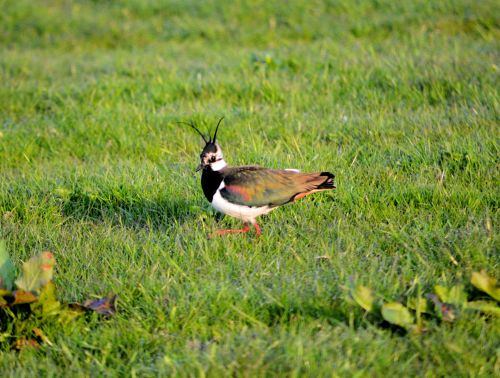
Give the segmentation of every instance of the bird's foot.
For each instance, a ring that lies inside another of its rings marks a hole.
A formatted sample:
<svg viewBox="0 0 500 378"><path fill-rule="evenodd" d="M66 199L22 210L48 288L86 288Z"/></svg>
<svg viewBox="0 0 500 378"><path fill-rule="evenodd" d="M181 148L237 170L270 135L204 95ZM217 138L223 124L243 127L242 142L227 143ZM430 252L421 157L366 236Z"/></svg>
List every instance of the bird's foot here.
<svg viewBox="0 0 500 378"><path fill-rule="evenodd" d="M218 230L213 234L209 235L209 239L210 239L217 236L221 236L232 233L245 233L249 232L250 228L248 225L248 224L245 223L243 228L241 229L226 229Z"/></svg>
<svg viewBox="0 0 500 378"><path fill-rule="evenodd" d="M222 236L227 234L236 233L246 233L250 231L250 226L246 223L245 223L243 228L241 229L227 229L217 230L214 234L210 234L208 238L211 239L217 236ZM261 234L261 230L258 224L254 224L255 231L256 233L256 237L259 237Z"/></svg>
<svg viewBox="0 0 500 378"><path fill-rule="evenodd" d="M260 226L256 223L254 223L254 226L256 234L256 238L258 238L261 234L261 230Z"/></svg>

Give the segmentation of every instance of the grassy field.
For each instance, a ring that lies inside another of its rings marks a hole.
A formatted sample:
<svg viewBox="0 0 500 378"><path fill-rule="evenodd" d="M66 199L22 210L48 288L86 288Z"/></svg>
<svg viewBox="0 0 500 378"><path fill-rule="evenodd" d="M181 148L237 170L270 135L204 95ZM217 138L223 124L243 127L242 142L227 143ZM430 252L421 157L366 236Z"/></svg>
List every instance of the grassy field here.
<svg viewBox="0 0 500 378"><path fill-rule="evenodd" d="M42 250L53 250L57 260L55 281L60 299L70 302L114 292L119 295L117 316L105 321L95 316L66 325L50 321L43 329L54 345L0 352L0 377L69 376L429 376L498 376L500 372L500 320L468 312L451 324L432 321L423 335L402 334L381 326L346 299L349 281L371 286L384 300L399 300L412 294L430 292L436 284L468 283L471 272L483 269L499 277L499 72L500 4L496 1L451 0L439 1L154 1L62 1L0 0L0 238L5 240L16 265ZM226 117L218 136L227 161L232 165L250 164L315 171L334 171L338 190L314 196L275 211L261 220L263 236L237 235L207 241L207 235L218 228L240 225L228 217L218 221L203 195L195 170L203 143L190 129L174 122L192 120L208 131L221 115Z"/></svg>

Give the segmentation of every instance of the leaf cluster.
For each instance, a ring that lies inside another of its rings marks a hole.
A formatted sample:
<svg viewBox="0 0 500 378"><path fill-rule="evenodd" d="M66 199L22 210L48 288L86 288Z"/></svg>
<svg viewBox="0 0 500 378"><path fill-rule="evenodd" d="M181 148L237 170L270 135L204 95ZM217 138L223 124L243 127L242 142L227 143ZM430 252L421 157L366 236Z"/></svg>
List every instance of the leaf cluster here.
<svg viewBox="0 0 500 378"><path fill-rule="evenodd" d="M56 296L56 288L52 281L55 263L55 258L52 252L46 251L32 257L22 265L21 273L16 277L16 269L10 258L4 241L0 240L0 349L9 349L13 347L18 350L27 347L39 347L40 342L50 345L52 344L42 330L42 325L49 321L57 321L63 324L67 323L87 311L92 311L105 316L113 315L115 311L116 295L95 300L87 300L83 304L75 303L64 304L59 301Z"/></svg>
<svg viewBox="0 0 500 378"><path fill-rule="evenodd" d="M416 334L420 334L428 329L428 320L435 319L446 322L453 322L465 312L470 311L476 311L488 315L500 317L500 308L496 302L500 301L500 288L496 279L488 275L486 271L473 272L470 282L477 290L488 295L490 299L483 299L477 300L467 294L463 284L458 284L450 287L439 285L434 286L434 292L423 296L407 298L406 305L397 301L385 302L377 297L371 288L361 285L351 285L349 295L352 300L382 323L386 323Z"/></svg>

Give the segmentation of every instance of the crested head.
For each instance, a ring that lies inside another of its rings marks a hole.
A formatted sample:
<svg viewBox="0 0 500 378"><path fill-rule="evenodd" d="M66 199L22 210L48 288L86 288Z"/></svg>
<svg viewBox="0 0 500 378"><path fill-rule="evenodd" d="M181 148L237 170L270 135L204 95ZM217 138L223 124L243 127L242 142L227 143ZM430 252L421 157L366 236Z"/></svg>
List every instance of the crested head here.
<svg viewBox="0 0 500 378"><path fill-rule="evenodd" d="M223 158L222 150L219 145L216 141L217 134L220 124L224 117L221 117L218 122L214 133L211 138L209 134L208 140L204 134L199 131L194 124L190 123L186 123L193 129L201 136L205 143L205 145L200 155L200 163L198 167L197 166L197 171L202 169L206 170L210 169L216 171L223 169L227 165Z"/></svg>
<svg viewBox="0 0 500 378"><path fill-rule="evenodd" d="M223 158L223 154L221 149L218 143L209 141L205 146L202 151L200 155L200 162L199 169L210 169L214 171L217 171L223 168L227 165Z"/></svg>

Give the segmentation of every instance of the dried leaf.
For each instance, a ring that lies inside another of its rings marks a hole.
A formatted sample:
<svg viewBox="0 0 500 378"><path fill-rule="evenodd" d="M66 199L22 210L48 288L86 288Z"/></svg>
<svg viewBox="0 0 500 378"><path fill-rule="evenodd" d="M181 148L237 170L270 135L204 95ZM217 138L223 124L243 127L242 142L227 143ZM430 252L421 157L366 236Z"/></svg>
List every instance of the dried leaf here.
<svg viewBox="0 0 500 378"><path fill-rule="evenodd" d="M367 311L370 312L373 310L374 304L374 299L372 289L361 285L359 285L351 291L351 295L354 301L360 306Z"/></svg>
<svg viewBox="0 0 500 378"><path fill-rule="evenodd" d="M90 310L94 311L99 314L107 316L115 315L116 311L116 303L117 295L115 294L111 296L93 300L92 299L86 300L83 304L75 303L70 304L69 307L70 309L78 311L84 310Z"/></svg>
<svg viewBox="0 0 500 378"><path fill-rule="evenodd" d="M9 257L4 240L0 240L0 288L10 290L12 289L15 277L15 268Z"/></svg>
<svg viewBox="0 0 500 378"><path fill-rule="evenodd" d="M488 275L484 269L480 272L472 272L471 282L476 288L486 293L496 300L500 302L500 287L498 287L496 279Z"/></svg>
<svg viewBox="0 0 500 378"><path fill-rule="evenodd" d="M24 337L20 337L22 338L17 339L14 345L15 349L19 350L29 347L37 349L41 346L39 344L36 340L32 339L28 339Z"/></svg>
<svg viewBox="0 0 500 378"><path fill-rule="evenodd" d="M399 302L393 302L389 303L385 303L382 307L381 312L384 319L389 322L396 325L400 326L404 328L408 328L413 324L414 320L408 309Z"/></svg>
<svg viewBox="0 0 500 378"><path fill-rule="evenodd" d="M35 327L33 330L34 335L39 338L42 342L49 345L50 346L54 345L53 344L48 337L44 334L40 328Z"/></svg>
<svg viewBox="0 0 500 378"><path fill-rule="evenodd" d="M38 291L52 279L53 273L53 268L55 264L55 260L53 254L50 252L46 251L37 256L31 258L23 264L21 277L17 280L15 282L18 288L25 291Z"/></svg>
<svg viewBox="0 0 500 378"><path fill-rule="evenodd" d="M496 303L487 301L472 301L467 303L467 308L469 309L476 310L482 312L486 314L494 315L500 317L500 308Z"/></svg>
<svg viewBox="0 0 500 378"><path fill-rule="evenodd" d="M117 295L112 295L112 296L99 299L95 300L86 300L83 304L84 307L92 310L102 315L109 316L116 314L116 301Z"/></svg>
<svg viewBox="0 0 500 378"><path fill-rule="evenodd" d="M433 302L435 307L436 312L440 319L444 321L453 322L456 318L455 312L454 311L451 305L444 303L440 301L437 295L431 294L427 294L427 298Z"/></svg>
<svg viewBox="0 0 500 378"><path fill-rule="evenodd" d="M322 255L320 256L315 256L316 262L321 263L325 262L329 262L331 259L331 257L326 255Z"/></svg>
<svg viewBox="0 0 500 378"><path fill-rule="evenodd" d="M11 304L14 305L30 303L37 301L37 297L32 293L27 291L20 290L16 290L13 294L14 294L14 302Z"/></svg>

